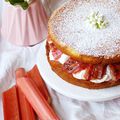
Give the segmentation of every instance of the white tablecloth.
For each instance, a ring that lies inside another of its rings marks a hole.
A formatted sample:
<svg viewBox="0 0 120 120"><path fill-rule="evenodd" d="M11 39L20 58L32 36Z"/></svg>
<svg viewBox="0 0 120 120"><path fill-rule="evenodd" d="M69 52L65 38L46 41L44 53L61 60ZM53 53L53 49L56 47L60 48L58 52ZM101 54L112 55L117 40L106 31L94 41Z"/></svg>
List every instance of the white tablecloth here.
<svg viewBox="0 0 120 120"><path fill-rule="evenodd" d="M75 100L64 96L49 88L53 101L54 106L57 112L60 116L62 120L120 120L120 98L114 100L103 102L87 102ZM39 44L33 47L21 47L15 46L11 44L4 40L0 39L0 94L5 90L9 88L14 81L14 70L15 72L16 68L23 67L27 69L25 70L28 70L32 68L36 62L39 55L38 52L40 48L41 44ZM45 6L46 10L48 10L48 14L50 14L50 11L54 10L60 4L66 0L42 0ZM0 101L0 120L4 120L3 119L2 105ZM0 0L0 10L1 12L2 5L2 1ZM0 96L0 100L1 102L1 98Z"/></svg>

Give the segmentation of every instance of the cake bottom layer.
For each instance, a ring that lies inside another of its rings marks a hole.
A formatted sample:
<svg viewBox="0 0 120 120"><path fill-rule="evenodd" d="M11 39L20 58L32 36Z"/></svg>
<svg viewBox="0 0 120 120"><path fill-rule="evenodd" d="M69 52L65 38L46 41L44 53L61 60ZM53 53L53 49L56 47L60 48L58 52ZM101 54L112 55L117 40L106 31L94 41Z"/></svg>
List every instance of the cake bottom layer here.
<svg viewBox="0 0 120 120"><path fill-rule="evenodd" d="M120 85L120 80L113 80L107 81L100 83L94 83L90 81L86 80L82 80L74 78L72 75L62 69L62 64L57 61L54 61L50 60L49 55L50 50L49 47L48 42L46 45L46 53L48 60L48 61L50 65L52 70L60 77L65 81L78 86L90 89L99 89L106 88L118 85Z"/></svg>

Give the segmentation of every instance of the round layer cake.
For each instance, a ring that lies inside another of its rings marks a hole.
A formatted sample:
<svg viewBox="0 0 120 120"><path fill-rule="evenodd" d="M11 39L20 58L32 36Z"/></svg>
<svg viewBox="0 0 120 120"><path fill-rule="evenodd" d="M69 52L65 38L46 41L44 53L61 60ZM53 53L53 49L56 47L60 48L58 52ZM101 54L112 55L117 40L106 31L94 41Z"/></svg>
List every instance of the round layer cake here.
<svg viewBox="0 0 120 120"><path fill-rule="evenodd" d="M54 12L51 17L48 24L48 38L46 48L47 52L48 60L54 72L55 72L66 81L76 85L92 89L96 89L114 86L120 84L120 46L120 33L119 35L120 27L120 0L70 0L61 7Z"/></svg>

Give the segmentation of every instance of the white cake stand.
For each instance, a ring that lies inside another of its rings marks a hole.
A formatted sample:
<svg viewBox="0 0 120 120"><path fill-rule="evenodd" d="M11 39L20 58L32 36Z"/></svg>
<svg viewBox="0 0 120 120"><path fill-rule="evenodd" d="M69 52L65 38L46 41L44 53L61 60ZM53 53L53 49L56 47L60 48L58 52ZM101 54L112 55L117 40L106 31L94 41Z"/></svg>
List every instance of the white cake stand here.
<svg viewBox="0 0 120 120"><path fill-rule="evenodd" d="M102 89L96 90L91 90L84 88L73 85L67 82L66 82L60 78L57 74L52 71L50 66L47 60L45 46L45 42L43 42L41 46L39 55L37 63L38 67L38 68L41 74L47 85L48 85L55 90L60 93L68 97L76 99L82 101L94 101L96 102L101 101L105 101L120 97L120 86L117 86L109 88Z"/></svg>

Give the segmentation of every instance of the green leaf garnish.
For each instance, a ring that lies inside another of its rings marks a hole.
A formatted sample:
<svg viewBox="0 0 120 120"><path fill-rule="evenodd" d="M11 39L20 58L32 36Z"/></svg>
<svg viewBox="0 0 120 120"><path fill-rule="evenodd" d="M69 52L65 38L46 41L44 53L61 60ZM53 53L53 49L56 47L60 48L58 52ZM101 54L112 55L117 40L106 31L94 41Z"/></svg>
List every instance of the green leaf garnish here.
<svg viewBox="0 0 120 120"><path fill-rule="evenodd" d="M29 5L26 1L22 0L6 0L6 2L8 2L12 5L17 6L15 5L20 5L25 11L29 6Z"/></svg>
<svg viewBox="0 0 120 120"><path fill-rule="evenodd" d="M20 5L25 11L28 7L30 5L26 2L20 2L22 3L17 3L14 5Z"/></svg>
<svg viewBox="0 0 120 120"><path fill-rule="evenodd" d="M107 27L108 26L108 22L106 18L104 18L106 17L102 15L98 12L94 12L90 14L87 19L89 23L91 26L96 28L97 29L102 29Z"/></svg>

